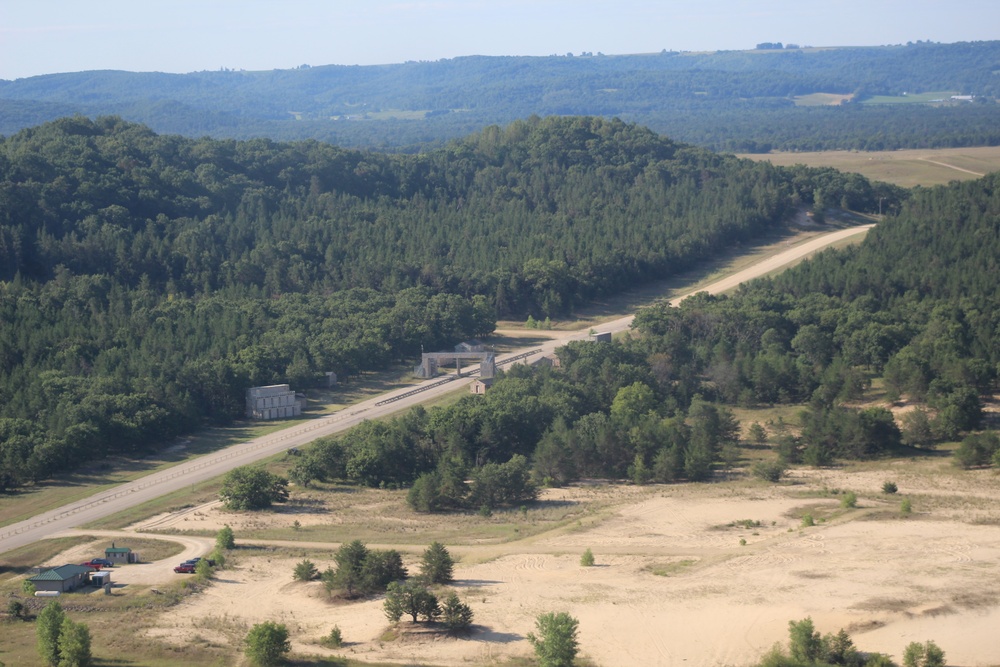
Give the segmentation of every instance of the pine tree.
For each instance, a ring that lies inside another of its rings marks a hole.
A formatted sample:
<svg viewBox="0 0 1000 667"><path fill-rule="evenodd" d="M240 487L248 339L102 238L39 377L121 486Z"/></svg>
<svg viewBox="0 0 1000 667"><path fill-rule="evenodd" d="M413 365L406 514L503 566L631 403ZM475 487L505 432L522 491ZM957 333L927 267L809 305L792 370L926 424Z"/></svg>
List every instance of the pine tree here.
<svg viewBox="0 0 1000 667"><path fill-rule="evenodd" d="M454 561L446 547L438 542L434 542L427 548L423 554L421 565L421 575L428 583L439 584L446 584L453 581L453 571Z"/></svg>

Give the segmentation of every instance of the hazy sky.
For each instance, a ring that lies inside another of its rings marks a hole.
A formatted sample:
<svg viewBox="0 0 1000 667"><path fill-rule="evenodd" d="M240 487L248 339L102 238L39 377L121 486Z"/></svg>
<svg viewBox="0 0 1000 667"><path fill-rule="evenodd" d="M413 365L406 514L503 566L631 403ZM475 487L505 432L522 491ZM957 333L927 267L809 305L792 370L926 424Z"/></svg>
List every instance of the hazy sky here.
<svg viewBox="0 0 1000 667"><path fill-rule="evenodd" d="M434 60L465 55L542 55L589 52L612 54L681 50L746 49L765 41L817 46L896 44L919 40L947 42L1000 39L1000 0L252 0L0 0L0 80L50 73L102 69L179 72L220 69L286 69L300 65L397 63L409 60Z"/></svg>

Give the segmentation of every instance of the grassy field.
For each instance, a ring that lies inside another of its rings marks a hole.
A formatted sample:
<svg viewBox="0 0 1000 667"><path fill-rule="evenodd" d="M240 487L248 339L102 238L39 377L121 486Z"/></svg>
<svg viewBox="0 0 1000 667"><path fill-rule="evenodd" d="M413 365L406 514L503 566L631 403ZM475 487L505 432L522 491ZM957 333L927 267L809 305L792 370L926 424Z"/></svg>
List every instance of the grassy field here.
<svg viewBox="0 0 1000 667"><path fill-rule="evenodd" d="M864 100L862 104L932 104L946 102L951 103L950 96L958 94L958 91L933 91L916 94L906 94L899 96L873 96Z"/></svg>
<svg viewBox="0 0 1000 667"><path fill-rule="evenodd" d="M759 161L768 161L779 166L802 164L813 167L832 167L842 171L859 173L870 179L888 182L905 187L942 185L955 180L969 180L1000 169L1000 147L971 147L966 148L887 151L874 152L840 151L759 154L749 154L740 156Z"/></svg>
<svg viewBox="0 0 1000 667"><path fill-rule="evenodd" d="M853 98L853 94L816 93L794 97L795 106L821 106L838 105Z"/></svg>

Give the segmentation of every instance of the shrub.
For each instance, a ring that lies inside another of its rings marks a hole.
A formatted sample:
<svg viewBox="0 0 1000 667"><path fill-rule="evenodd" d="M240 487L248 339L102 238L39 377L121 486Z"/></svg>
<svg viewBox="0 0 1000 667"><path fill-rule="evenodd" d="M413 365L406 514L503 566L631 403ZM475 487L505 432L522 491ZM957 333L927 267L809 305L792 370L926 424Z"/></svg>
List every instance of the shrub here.
<svg viewBox="0 0 1000 667"><path fill-rule="evenodd" d="M891 481L885 481L882 486L883 493L888 494L893 494L897 493L898 489L897 484Z"/></svg>
<svg viewBox="0 0 1000 667"><path fill-rule="evenodd" d="M801 525L803 527L811 527L815 525L814 519L811 514L806 514L802 516Z"/></svg>
<svg viewBox="0 0 1000 667"><path fill-rule="evenodd" d="M849 509L857 507L857 498L855 493L851 492L847 492L841 499L840 504L842 508Z"/></svg>
<svg viewBox="0 0 1000 667"><path fill-rule="evenodd" d="M13 599L8 602L7 613L13 619L23 619L25 612L25 605L19 599Z"/></svg>
<svg viewBox="0 0 1000 667"><path fill-rule="evenodd" d="M214 572L214 568L206 557L198 561L195 567L195 575L199 580L204 581L210 578Z"/></svg>
<svg viewBox="0 0 1000 667"><path fill-rule="evenodd" d="M234 534L230 526L226 524L218 532L216 538L216 548L219 550L231 550L235 548L235 541Z"/></svg>
<svg viewBox="0 0 1000 667"><path fill-rule="evenodd" d="M980 434L973 434L966 437L954 453L955 464L966 469L990 464L995 455L1000 449L1000 437L994 431Z"/></svg>
<svg viewBox="0 0 1000 667"><path fill-rule="evenodd" d="M594 556L591 549L587 548L581 557L580 561L580 565L586 567L590 567L594 566L595 562Z"/></svg>
<svg viewBox="0 0 1000 667"><path fill-rule="evenodd" d="M912 511L911 501L907 498L904 498L901 503L900 510L901 514L905 515L909 515Z"/></svg>
<svg viewBox="0 0 1000 667"><path fill-rule="evenodd" d="M334 648L339 648L343 646L343 640L341 631L339 626L334 626L327 637L325 643Z"/></svg>
<svg viewBox="0 0 1000 667"><path fill-rule="evenodd" d="M917 642L912 642L905 647L903 654L903 667L945 667L945 653L932 641L928 641L924 645Z"/></svg>
<svg viewBox="0 0 1000 667"><path fill-rule="evenodd" d="M307 559L306 559L296 564L293 573L293 578L298 581L311 581L319 576L318 570L313 562Z"/></svg>
<svg viewBox="0 0 1000 667"><path fill-rule="evenodd" d="M285 625L267 621L253 626L245 638L245 652L247 657L252 663L261 667L270 667L279 663L290 650L290 644L288 640L288 632Z"/></svg>
<svg viewBox="0 0 1000 667"><path fill-rule="evenodd" d="M754 464L752 468L752 474L756 477L765 481L775 483L779 482L784 475L787 469L785 464L778 459L767 461L760 461Z"/></svg>

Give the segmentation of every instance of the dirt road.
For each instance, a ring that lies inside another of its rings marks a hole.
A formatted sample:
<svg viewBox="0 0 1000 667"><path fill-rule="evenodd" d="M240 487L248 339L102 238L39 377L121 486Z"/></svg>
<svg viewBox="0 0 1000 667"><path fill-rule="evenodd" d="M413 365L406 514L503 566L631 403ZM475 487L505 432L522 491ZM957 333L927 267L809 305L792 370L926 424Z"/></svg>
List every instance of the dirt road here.
<svg viewBox="0 0 1000 667"><path fill-rule="evenodd" d="M331 415L301 423L281 431L221 450L99 493L0 530L0 553L29 544L69 529L97 520L159 497L217 477L236 467L249 464L295 447L300 447L318 438L341 432L366 420L385 416L459 389L471 382L473 378L466 378L431 387L438 380L429 380L418 386L431 388L389 403L385 401L412 392L412 388L398 390L368 400ZM867 232L872 225L841 230L820 236L766 259L731 276L699 290L714 293L724 292L744 282L769 273L849 237ZM532 350L549 353L569 341L588 338L589 330L582 330L564 334L542 345L497 356L498 363ZM621 332L631 327L632 315L601 325L602 332ZM685 297L680 297L671 303L676 303Z"/></svg>

